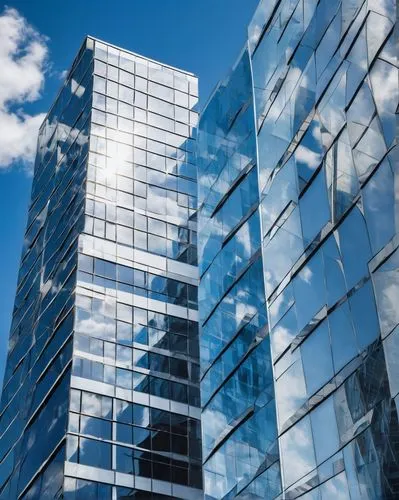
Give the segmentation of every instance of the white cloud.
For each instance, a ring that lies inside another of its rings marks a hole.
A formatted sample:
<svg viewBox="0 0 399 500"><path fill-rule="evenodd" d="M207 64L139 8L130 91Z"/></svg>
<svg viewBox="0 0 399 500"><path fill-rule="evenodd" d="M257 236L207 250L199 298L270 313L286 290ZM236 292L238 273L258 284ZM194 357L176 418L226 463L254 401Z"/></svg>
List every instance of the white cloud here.
<svg viewBox="0 0 399 500"><path fill-rule="evenodd" d="M321 160L321 155L300 144L295 151L295 156L296 160L302 163L307 165L310 169L314 170L320 164Z"/></svg>
<svg viewBox="0 0 399 500"><path fill-rule="evenodd" d="M19 13L16 9L6 7L0 17L0 131L0 168L10 167L14 161L21 161L27 164L32 163L35 155L38 129L44 118L45 114L30 115L23 111L23 104L38 100L44 83L48 52L47 39L36 31Z"/></svg>
<svg viewBox="0 0 399 500"><path fill-rule="evenodd" d="M305 266L302 270L300 274L298 275L300 278L301 279L308 284L311 284L311 280L313 276L313 273L309 266Z"/></svg>
<svg viewBox="0 0 399 500"><path fill-rule="evenodd" d="M67 69L66 69L62 70L62 71L58 73L59 79L63 81L65 80L69 72L69 70Z"/></svg>
<svg viewBox="0 0 399 500"><path fill-rule="evenodd" d="M38 130L45 116L43 113L33 116L22 114L11 113L0 109L0 129L2 132L0 136L0 168L9 167L14 161L21 160L25 163L32 163L35 155Z"/></svg>

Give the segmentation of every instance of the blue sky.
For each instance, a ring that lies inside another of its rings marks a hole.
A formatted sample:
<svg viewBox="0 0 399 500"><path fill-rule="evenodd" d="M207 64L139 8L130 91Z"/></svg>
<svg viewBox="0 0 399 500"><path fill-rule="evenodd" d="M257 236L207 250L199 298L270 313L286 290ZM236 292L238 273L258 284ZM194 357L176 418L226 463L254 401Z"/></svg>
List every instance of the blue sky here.
<svg viewBox="0 0 399 500"><path fill-rule="evenodd" d="M204 103L215 85L226 73L235 60L246 38L246 29L259 0L98 0L94 1L68 0L15 0L0 5L0 65L11 63L11 68L22 69L12 62L22 54L11 48L7 51L5 42L16 41L12 37L18 25L19 33L22 37L27 35L36 43L35 48L39 48L25 65L23 74L19 72L13 83L13 71L7 71L5 77L0 75L0 125L3 137L0 141L0 238L0 382L3 376L9 330L21 250L30 195L31 177L28 172L34 144L31 139L29 148L24 147L25 138L34 136L35 124L51 105L61 84L60 76L70 65L85 35L88 34L157 60L195 73L200 79L200 104ZM16 122L20 125L15 130L6 124ZM11 138L4 135L4 131L16 132ZM7 7L14 10L6 17ZM4 156L4 151L8 151L9 155ZM20 82L15 89L15 81ZM10 27L9 20L15 24Z"/></svg>

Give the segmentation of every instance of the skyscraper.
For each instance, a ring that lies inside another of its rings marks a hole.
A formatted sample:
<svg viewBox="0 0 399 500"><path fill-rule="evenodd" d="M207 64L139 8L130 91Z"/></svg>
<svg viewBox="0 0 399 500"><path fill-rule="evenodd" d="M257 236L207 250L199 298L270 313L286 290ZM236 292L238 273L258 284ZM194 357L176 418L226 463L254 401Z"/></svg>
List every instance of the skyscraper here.
<svg viewBox="0 0 399 500"><path fill-rule="evenodd" d="M201 467L197 290L195 131L196 124L197 80L195 76L87 37L53 106L40 129L30 208L11 330L0 417L0 499L135 499L202 498Z"/></svg>
<svg viewBox="0 0 399 500"><path fill-rule="evenodd" d="M398 155L395 114L398 104L398 46L395 2L391 0L262 0L249 26L248 41L229 75L218 85L200 117L198 133L199 238L200 287L199 291L204 490L206 499L271 499L275 498L317 500L354 499L394 499L399 497L399 400Z"/></svg>

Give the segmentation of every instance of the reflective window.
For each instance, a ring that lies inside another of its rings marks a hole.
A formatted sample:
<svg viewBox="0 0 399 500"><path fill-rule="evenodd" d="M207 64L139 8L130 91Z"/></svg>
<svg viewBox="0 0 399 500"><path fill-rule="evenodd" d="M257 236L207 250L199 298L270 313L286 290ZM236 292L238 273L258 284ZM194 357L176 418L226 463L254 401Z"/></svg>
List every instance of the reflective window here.
<svg viewBox="0 0 399 500"><path fill-rule="evenodd" d="M335 372L337 372L351 360L358 353L358 347L353 325L351 317L351 313L348 302L345 302L329 315L328 323L329 323L331 339L331 345Z"/></svg>
<svg viewBox="0 0 399 500"><path fill-rule="evenodd" d="M338 430L336 422L335 411L333 401L331 397L313 410L310 415L312 429L317 463L321 464L323 462L337 451L340 445ZM328 432L326 432L326 424L328 421Z"/></svg>
<svg viewBox="0 0 399 500"><path fill-rule="evenodd" d="M358 290L349 298L349 302L352 312L353 322L357 337L357 341L361 351L379 336L379 328L374 296L373 289L370 281L369 281Z"/></svg>
<svg viewBox="0 0 399 500"><path fill-rule="evenodd" d="M370 239L373 253L377 253L393 236L396 232L395 228L397 224L397 200L395 200L394 177L390 162L387 157L383 162L366 185L362 191L368 232Z"/></svg>
<svg viewBox="0 0 399 500"><path fill-rule="evenodd" d="M324 168L317 175L299 202L301 213L301 217L303 236L306 245L311 242L329 220L330 218L330 212L326 186ZM314 210L316 206L318 210Z"/></svg>
<svg viewBox="0 0 399 500"><path fill-rule="evenodd" d="M83 438L79 438L79 457L78 462L84 465L88 465L105 469L111 469L111 445L107 443L90 439Z"/></svg>
<svg viewBox="0 0 399 500"><path fill-rule="evenodd" d="M370 246L364 217L356 205L339 227L338 232L340 249L342 257L345 275L348 291L362 278L368 276L368 262L371 256Z"/></svg>
<svg viewBox="0 0 399 500"><path fill-rule="evenodd" d="M332 355L330 345L330 340L328 322L323 321L306 339L301 346L301 352L307 389L309 396L311 396L331 379L334 373Z"/></svg>
<svg viewBox="0 0 399 500"><path fill-rule="evenodd" d="M306 416L290 429L281 436L280 441L282 456L282 464L285 477L285 484L289 486L312 470L316 466L310 419L309 416Z"/></svg>

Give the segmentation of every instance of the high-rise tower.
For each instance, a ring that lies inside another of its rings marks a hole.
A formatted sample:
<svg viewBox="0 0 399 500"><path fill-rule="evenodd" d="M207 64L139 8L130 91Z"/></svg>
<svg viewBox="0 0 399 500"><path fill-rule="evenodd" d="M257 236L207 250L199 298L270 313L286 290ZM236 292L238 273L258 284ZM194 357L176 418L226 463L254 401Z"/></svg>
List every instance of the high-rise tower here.
<svg viewBox="0 0 399 500"><path fill-rule="evenodd" d="M220 83L202 113L198 129L199 236L201 349L203 424L204 491L206 499L367 500L399 498L399 273L399 242L398 153L395 113L398 105L398 45L395 1L387 0L261 0L250 25L247 44L228 77Z"/></svg>
<svg viewBox="0 0 399 500"><path fill-rule="evenodd" d="M196 223L196 172L194 161L197 91L197 78L192 75L87 37L56 100L40 130L31 201L12 324L0 415L0 499L166 499L170 498L201 499L201 466L197 308Z"/></svg>

